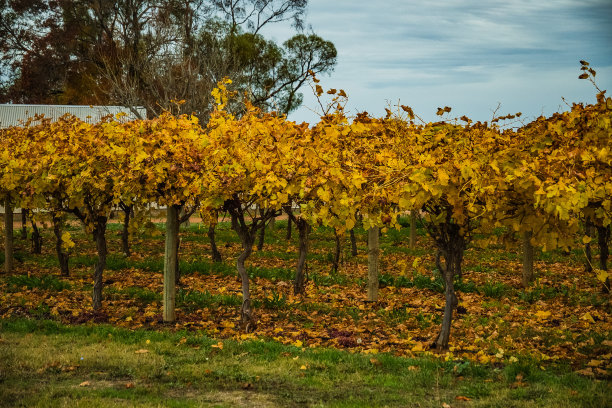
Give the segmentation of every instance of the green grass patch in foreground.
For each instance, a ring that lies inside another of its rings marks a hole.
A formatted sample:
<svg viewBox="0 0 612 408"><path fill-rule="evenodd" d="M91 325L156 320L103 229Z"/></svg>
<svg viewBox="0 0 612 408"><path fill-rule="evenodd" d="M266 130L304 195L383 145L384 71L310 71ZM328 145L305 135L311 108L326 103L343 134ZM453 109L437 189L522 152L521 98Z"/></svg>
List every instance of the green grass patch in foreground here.
<svg viewBox="0 0 612 408"><path fill-rule="evenodd" d="M551 368L544 371L526 360L500 369L459 361L444 362L426 358L414 359L400 358L385 354L371 355L355 354L333 349L302 349L265 341L224 341L221 349L216 340L199 333L117 329L110 326L65 326L55 322L21 319L0 322L0 406L27 406L114 407L118 406L225 407L253 406L268 407L342 407L403 406L438 407L448 404L454 407L509 406L606 407L609 384L580 377L564 368ZM520 373L523 382L517 387L514 381ZM471 398L470 402L456 400L457 396Z"/></svg>

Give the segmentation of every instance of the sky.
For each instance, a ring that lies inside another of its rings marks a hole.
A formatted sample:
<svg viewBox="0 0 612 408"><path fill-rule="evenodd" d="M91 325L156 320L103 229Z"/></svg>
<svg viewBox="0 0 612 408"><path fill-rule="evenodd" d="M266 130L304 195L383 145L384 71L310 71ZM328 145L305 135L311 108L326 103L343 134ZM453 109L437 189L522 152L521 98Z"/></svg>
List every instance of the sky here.
<svg viewBox="0 0 612 408"><path fill-rule="evenodd" d="M384 116L384 108L401 104L411 106L424 121L437 121L435 113L438 107L451 106L453 118L465 115L476 121L490 120L497 108L497 116L521 112L525 121L568 109L565 101L591 103L595 101L596 90L589 81L577 79L580 73L580 60L587 60L597 72L597 83L600 88L609 90L608 96L612 96L612 0L506 0L502 1L442 0L309 0L306 19L307 29L334 43L338 51L337 65L332 75L320 77L323 89L335 88L344 89L350 98L345 109L350 116L365 110L375 116ZM310 87L305 87L303 106L288 116L293 121L314 123L318 121L320 110ZM271 24L263 34L281 43L294 34L289 25Z"/></svg>

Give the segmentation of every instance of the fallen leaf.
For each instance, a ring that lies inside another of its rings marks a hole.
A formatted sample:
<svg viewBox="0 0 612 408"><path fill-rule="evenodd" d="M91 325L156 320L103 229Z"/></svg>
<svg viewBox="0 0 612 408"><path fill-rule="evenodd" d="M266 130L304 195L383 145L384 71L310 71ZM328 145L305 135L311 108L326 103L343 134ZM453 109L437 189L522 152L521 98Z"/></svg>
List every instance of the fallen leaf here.
<svg viewBox="0 0 612 408"><path fill-rule="evenodd" d="M464 396L456 396L455 399L461 401L469 401L472 399Z"/></svg>
<svg viewBox="0 0 612 408"><path fill-rule="evenodd" d="M383 364L380 361L374 358L372 358L369 360L372 365L380 366Z"/></svg>
<svg viewBox="0 0 612 408"><path fill-rule="evenodd" d="M90 386L90 382L89 381L85 381L81 383L80 382L79 387L85 387Z"/></svg>
<svg viewBox="0 0 612 408"><path fill-rule="evenodd" d="M576 373L585 376L590 377L594 377L595 375L591 368L589 368L591 367L580 370L577 370Z"/></svg>
<svg viewBox="0 0 612 408"><path fill-rule="evenodd" d="M595 322L593 318L590 313L587 312L581 316L580 319L591 323L595 323Z"/></svg>
<svg viewBox="0 0 612 408"><path fill-rule="evenodd" d="M604 361L600 360L590 360L587 365L587 366L594 367L598 367L602 365L603 365Z"/></svg>
<svg viewBox="0 0 612 408"><path fill-rule="evenodd" d="M420 342L419 342L410 350L414 352L419 351L424 351L423 344Z"/></svg>
<svg viewBox="0 0 612 408"><path fill-rule="evenodd" d="M125 388L129 389L134 387L134 383L130 382L129 382L125 384Z"/></svg>
<svg viewBox="0 0 612 408"><path fill-rule="evenodd" d="M145 349L138 349L140 350L136 350L135 353L138 354L144 354L149 352L149 350Z"/></svg>
<svg viewBox="0 0 612 408"><path fill-rule="evenodd" d="M306 370L307 369L306 365L301 365L300 370Z"/></svg>

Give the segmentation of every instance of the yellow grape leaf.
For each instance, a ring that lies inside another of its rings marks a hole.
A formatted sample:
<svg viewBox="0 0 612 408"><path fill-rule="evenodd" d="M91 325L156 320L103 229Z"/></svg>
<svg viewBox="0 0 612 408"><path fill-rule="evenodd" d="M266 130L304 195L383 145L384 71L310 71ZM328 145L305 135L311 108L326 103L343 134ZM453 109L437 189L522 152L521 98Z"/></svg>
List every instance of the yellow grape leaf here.
<svg viewBox="0 0 612 408"><path fill-rule="evenodd" d="M301 365L300 370L306 370L307 368L307 366L305 365Z"/></svg>
<svg viewBox="0 0 612 408"><path fill-rule="evenodd" d="M76 245L75 244L71 239L71 234L67 231L66 231L61 235L62 247L65 249L69 249L74 247Z"/></svg>
<svg viewBox="0 0 612 408"><path fill-rule="evenodd" d="M317 196L322 199L322 200L327 202L328 201L330 200L330 192L320 187L317 190Z"/></svg>
<svg viewBox="0 0 612 408"><path fill-rule="evenodd" d="M585 235L586 236L583 236L582 240L583 244L587 244L591 242L592 240L593 239L589 236Z"/></svg>
<svg viewBox="0 0 612 408"><path fill-rule="evenodd" d="M447 173L442 169L439 169L438 172L438 180L442 186L444 186L448 185L449 177Z"/></svg>
<svg viewBox="0 0 612 408"><path fill-rule="evenodd" d="M302 347L303 343L301 340L297 340L291 344L295 346L296 347Z"/></svg>
<svg viewBox="0 0 612 408"><path fill-rule="evenodd" d="M599 281L604 282L609 278L609 272L604 270L596 270L597 278Z"/></svg>
<svg viewBox="0 0 612 408"><path fill-rule="evenodd" d="M424 351L423 344L420 342L419 342L410 350L414 352L419 351Z"/></svg>

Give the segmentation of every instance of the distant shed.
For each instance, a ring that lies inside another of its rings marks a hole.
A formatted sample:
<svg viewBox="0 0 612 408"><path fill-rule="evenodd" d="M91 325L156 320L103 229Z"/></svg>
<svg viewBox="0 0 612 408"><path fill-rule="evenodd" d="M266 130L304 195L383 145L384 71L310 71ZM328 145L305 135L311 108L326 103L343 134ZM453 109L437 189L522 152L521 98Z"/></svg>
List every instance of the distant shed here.
<svg viewBox="0 0 612 408"><path fill-rule="evenodd" d="M128 107L118 106L100 106L78 105L40 105L18 104L0 104L0 128L6 128L20 125L28 119L37 115L41 115L54 121L66 114L70 114L88 123L97 123L104 117L110 115L116 115L121 112L127 114L120 120L127 121L139 119ZM146 118L146 110L141 107L134 108L142 118Z"/></svg>

